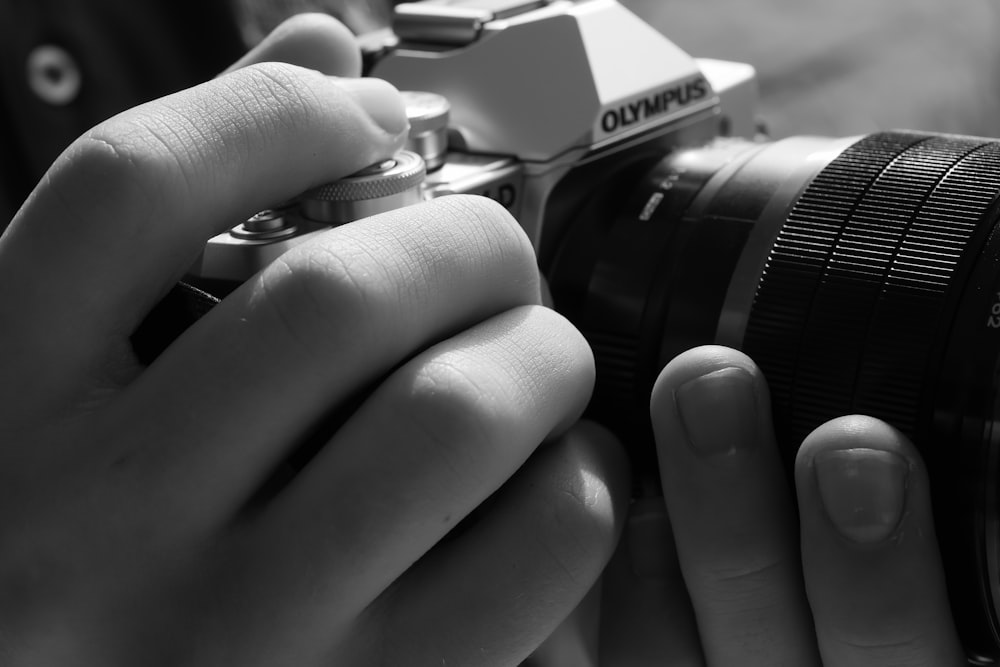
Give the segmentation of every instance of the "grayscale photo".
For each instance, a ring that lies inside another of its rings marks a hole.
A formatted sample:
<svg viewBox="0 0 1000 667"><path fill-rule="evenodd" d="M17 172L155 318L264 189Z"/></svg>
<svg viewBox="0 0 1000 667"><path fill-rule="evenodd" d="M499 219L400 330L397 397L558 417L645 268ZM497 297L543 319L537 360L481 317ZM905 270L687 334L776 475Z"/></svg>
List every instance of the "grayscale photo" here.
<svg viewBox="0 0 1000 667"><path fill-rule="evenodd" d="M202 1L0 0L0 665L14 667L935 667L1000 665L1000 45L1000 8L991 0L208 0Z"/></svg>

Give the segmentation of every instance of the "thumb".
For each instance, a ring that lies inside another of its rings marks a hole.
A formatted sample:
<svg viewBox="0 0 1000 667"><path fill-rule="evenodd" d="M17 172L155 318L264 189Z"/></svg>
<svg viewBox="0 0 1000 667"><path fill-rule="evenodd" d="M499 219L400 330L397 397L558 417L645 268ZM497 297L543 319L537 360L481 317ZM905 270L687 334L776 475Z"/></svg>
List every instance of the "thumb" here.
<svg viewBox="0 0 1000 667"><path fill-rule="evenodd" d="M307 13L294 16L283 22L246 54L225 70L225 74L252 64L266 62L283 62L316 70L328 75L351 77L360 76L362 69L361 52L355 37L345 25L329 15L318 13Z"/></svg>

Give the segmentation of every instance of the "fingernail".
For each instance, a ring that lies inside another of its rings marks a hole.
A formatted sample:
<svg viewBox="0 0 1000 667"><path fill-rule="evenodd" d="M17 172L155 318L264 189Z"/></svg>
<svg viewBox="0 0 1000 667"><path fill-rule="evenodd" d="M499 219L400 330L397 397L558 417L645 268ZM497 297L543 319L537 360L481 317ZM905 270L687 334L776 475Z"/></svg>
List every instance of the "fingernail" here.
<svg viewBox="0 0 1000 667"><path fill-rule="evenodd" d="M908 469L907 460L893 452L871 449L859 448L855 449L822 451L814 459L817 483L822 502L829 518L843 536L857 543L872 544L886 539L894 532L904 512Z"/></svg>
<svg viewBox="0 0 1000 667"><path fill-rule="evenodd" d="M686 382L675 390L674 397L690 446L699 457L716 460L729 458L741 451L750 451L756 447L759 420L753 376L744 368L733 366L711 372Z"/></svg>
<svg viewBox="0 0 1000 667"><path fill-rule="evenodd" d="M403 100L396 88L386 81L375 78L353 78L331 77L337 85L348 92L361 106L372 119L385 131L394 136L407 132L409 127Z"/></svg>

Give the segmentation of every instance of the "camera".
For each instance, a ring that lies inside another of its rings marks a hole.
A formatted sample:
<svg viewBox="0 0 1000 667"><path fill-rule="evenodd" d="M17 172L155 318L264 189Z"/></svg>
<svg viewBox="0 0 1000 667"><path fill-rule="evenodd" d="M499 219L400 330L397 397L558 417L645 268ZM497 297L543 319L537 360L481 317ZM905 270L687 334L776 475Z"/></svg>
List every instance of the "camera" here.
<svg viewBox="0 0 1000 667"><path fill-rule="evenodd" d="M557 308L579 327L594 349L598 379L589 414L616 431L629 448L638 496L658 493L648 407L650 389L661 368L675 355L698 344L719 343L744 350L760 365L771 387L776 433L789 467L802 437L824 421L843 414L864 413L884 419L908 435L921 451L930 471L938 531L955 617L971 662L989 665L1000 659L1000 426L1000 232L1000 143L988 139L896 131L849 138L794 137L771 142L758 135L754 68L746 64L693 58L614 0L429 0L396 6L393 30L365 41L370 75L386 79L406 93L412 128L409 149L387 161L255 216L210 240L192 271L193 280L210 288L241 283L290 248L327 228L386 210L457 192L496 198L518 218L533 243Z"/></svg>
<svg viewBox="0 0 1000 667"><path fill-rule="evenodd" d="M366 37L367 73L395 84L405 94L411 126L410 148L425 163L422 173L409 152L396 156L394 165L386 164L307 193L210 240L192 273L204 280L240 283L287 249L330 226L425 199L457 193L483 195L499 201L521 222L541 257L562 235L580 198L566 187L586 165L595 174L635 161L638 151L660 155L679 146L702 146L721 134L753 136L756 94L753 67L738 63L695 60L615 1L575 0L435 0L396 5L393 32ZM651 60L656 66L633 67L638 58ZM622 48L621 35L630 35L628 50Z"/></svg>

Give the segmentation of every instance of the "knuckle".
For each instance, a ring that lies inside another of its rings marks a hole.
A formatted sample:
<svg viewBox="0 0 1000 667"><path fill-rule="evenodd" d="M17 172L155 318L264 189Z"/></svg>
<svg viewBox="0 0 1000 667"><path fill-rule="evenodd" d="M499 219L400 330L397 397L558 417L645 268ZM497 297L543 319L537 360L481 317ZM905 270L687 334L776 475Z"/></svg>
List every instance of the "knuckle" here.
<svg viewBox="0 0 1000 667"><path fill-rule="evenodd" d="M230 168L246 162L247 124L237 121L241 112L232 97L224 94L210 95L202 91L185 91L180 93L122 113L98 125L74 142L66 152L65 169L73 174L66 182L84 183L87 190L86 198L92 202L94 192L108 192L108 200L120 206L134 197L154 211L165 205L173 210L185 210L184 202L202 202L201 193L221 190L234 176ZM214 90L220 91L221 86L213 81Z"/></svg>
<svg viewBox="0 0 1000 667"><path fill-rule="evenodd" d="M717 612L729 615L737 615L777 608L780 604L780 596L777 592L783 589L775 583L784 580L787 572L795 570L790 562L777 556L766 558L747 558L746 562L723 565L718 564L701 572L701 576L693 586L713 605Z"/></svg>
<svg viewBox="0 0 1000 667"><path fill-rule="evenodd" d="M513 312L526 317L528 324L520 335L511 337L509 355L523 366L525 374L539 383L535 390L540 398L557 399L564 405L571 402L568 397L574 396L581 399L589 398L596 376L594 357L590 346L579 330L562 315L544 306L531 305L522 307Z"/></svg>
<svg viewBox="0 0 1000 667"><path fill-rule="evenodd" d="M509 439L504 437L504 424L509 416L510 406L506 405L501 392L491 385L495 382L487 373L477 373L455 360L435 360L421 366L406 384L405 427L419 434L421 446L427 449L426 455L441 461L460 478L468 475L471 471L488 469L482 462L495 460L503 448L513 448L516 435L508 432Z"/></svg>
<svg viewBox="0 0 1000 667"><path fill-rule="evenodd" d="M395 332L382 330L408 322L420 326L408 333L418 337L443 335L454 326L494 314L489 310L530 302L529 291L522 282L538 284L534 257L522 232L501 207L472 199L467 203L456 201L414 211L396 211L390 217L343 226L290 251L265 270L258 279L258 294L267 301L289 336L311 350L349 343L347 336L362 334L374 346ZM576 332L564 319L547 310L553 318L553 333ZM538 356L517 348L508 354L530 364ZM535 335L542 351L548 350L549 336ZM452 224L455 217L474 220L471 231L466 225Z"/></svg>
<svg viewBox="0 0 1000 667"><path fill-rule="evenodd" d="M392 389L397 404L404 405L405 429L421 434L422 440L455 470L483 469L483 460L511 466L520 465L537 446L555 430L568 425L582 409L586 394L580 390L591 374L590 366L574 347L542 332L549 317L561 318L540 306L526 306L493 318L450 340L397 372Z"/></svg>
<svg viewBox="0 0 1000 667"><path fill-rule="evenodd" d="M319 104L308 80L319 75L281 62L252 65L233 74L124 112L97 125L69 146L60 163L60 171L71 172L73 178L55 179L66 183L60 194L71 202L80 199L93 200L93 192L109 192L109 198L120 204L123 197L131 197L153 209L164 202L176 209L181 202L201 200L200 193L222 191L244 177L247 164L270 144L302 131L304 117L317 111Z"/></svg>
<svg viewBox="0 0 1000 667"><path fill-rule="evenodd" d="M504 315L494 319L487 330L487 335L496 342L496 355L517 391L516 397L523 421L529 417L535 428L543 428L542 438L562 432L579 418L592 392L595 376L593 355L583 336L561 315L545 307L530 305L513 309Z"/></svg>
<svg viewBox="0 0 1000 667"><path fill-rule="evenodd" d="M503 206L489 198L471 195L452 195L434 201L441 209L441 215L447 217L456 229L460 230L470 242L485 250L487 258L512 267L521 275L537 282L538 276L536 256L529 239L521 226Z"/></svg>
<svg viewBox="0 0 1000 667"><path fill-rule="evenodd" d="M65 206L82 214L89 214L96 219L111 214L124 200L132 211L154 210L168 198L169 189L178 181L177 160L174 151L163 151L163 143L157 136L134 124L117 123L99 126L75 141L70 147L49 185ZM105 199L96 198L94 193L108 193ZM129 221L113 220L118 225Z"/></svg>
<svg viewBox="0 0 1000 667"><path fill-rule="evenodd" d="M869 634L851 636L843 634L831 637L832 641L840 646L840 652L848 655L861 656L871 664L900 665L921 664L925 661L922 657L934 653L926 634L917 634L909 630L900 632L888 632L876 637Z"/></svg>
<svg viewBox="0 0 1000 667"><path fill-rule="evenodd" d="M497 391L503 389L509 401L521 411L522 420L529 415L536 423L550 425L550 420L566 416L580 400L584 398L593 379L593 358L584 338L563 316L543 306L526 305L513 308L478 325L462 342L463 348L480 357L496 377Z"/></svg>
<svg viewBox="0 0 1000 667"><path fill-rule="evenodd" d="M259 276L253 301L266 303L267 314L277 323L277 327L264 328L266 332L278 331L282 340L269 343L283 345L291 343L307 354L320 357L328 356L329 350L365 344L378 348L380 328L375 321L375 313L384 295L368 271L378 267L360 268L334 252L315 246L296 253L289 253L275 261ZM367 339L359 342L353 338L363 331Z"/></svg>
<svg viewBox="0 0 1000 667"><path fill-rule="evenodd" d="M358 227L371 254L393 251L398 258L401 295L425 303L437 301L445 293L462 295L469 309L483 317L493 314L481 311L487 308L497 309L525 303L537 303L540 295L537 264L529 242L518 225L502 207L485 198L451 195L413 207L397 210L362 223Z"/></svg>

